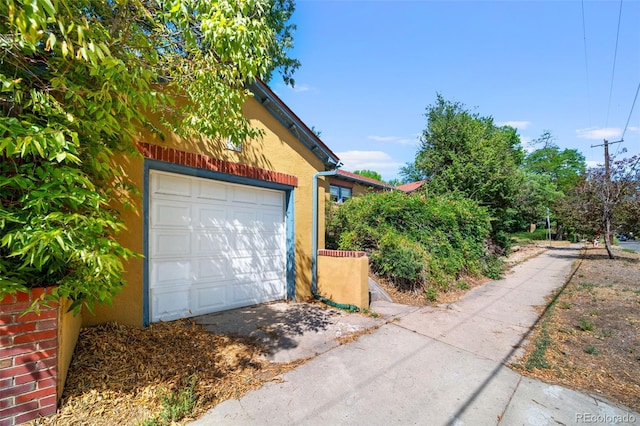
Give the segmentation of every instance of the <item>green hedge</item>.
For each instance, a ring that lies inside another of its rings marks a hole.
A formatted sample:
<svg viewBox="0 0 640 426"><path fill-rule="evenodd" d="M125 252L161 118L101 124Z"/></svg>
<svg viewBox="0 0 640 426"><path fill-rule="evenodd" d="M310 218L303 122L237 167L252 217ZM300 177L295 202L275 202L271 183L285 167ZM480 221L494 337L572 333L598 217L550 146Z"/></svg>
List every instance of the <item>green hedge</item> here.
<svg viewBox="0 0 640 426"><path fill-rule="evenodd" d="M345 250L363 250L369 253L373 271L388 279L401 289L416 290L431 287L446 288L462 274L478 275L492 272L495 268L495 260L485 248L491 231L490 218L486 210L470 199L451 197L426 197L422 195L408 195L395 191L379 193L370 193L364 196L352 198L339 207L333 207L327 218L327 244L329 248Z"/></svg>

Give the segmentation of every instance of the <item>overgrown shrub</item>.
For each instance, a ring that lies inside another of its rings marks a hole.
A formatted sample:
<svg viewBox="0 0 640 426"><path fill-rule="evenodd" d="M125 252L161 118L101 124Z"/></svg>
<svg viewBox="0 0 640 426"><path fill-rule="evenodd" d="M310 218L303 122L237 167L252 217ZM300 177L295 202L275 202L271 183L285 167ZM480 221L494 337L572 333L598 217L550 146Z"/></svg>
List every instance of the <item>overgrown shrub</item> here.
<svg viewBox="0 0 640 426"><path fill-rule="evenodd" d="M488 272L495 276L495 258L485 248L485 241L489 238L491 230L490 219L486 209L471 200L457 197L426 197L422 195L408 195L394 191L381 193L373 193L350 199L327 216L327 242L330 248L346 250L364 250L370 254L372 270L388 279L401 289L412 290L429 287L445 289L462 274L476 275Z"/></svg>
<svg viewBox="0 0 640 426"><path fill-rule="evenodd" d="M399 288L409 290L415 290L421 286L423 281L426 256L420 245L394 232L388 232L380 239L378 249L371 253L371 263L375 272L382 276L390 278Z"/></svg>

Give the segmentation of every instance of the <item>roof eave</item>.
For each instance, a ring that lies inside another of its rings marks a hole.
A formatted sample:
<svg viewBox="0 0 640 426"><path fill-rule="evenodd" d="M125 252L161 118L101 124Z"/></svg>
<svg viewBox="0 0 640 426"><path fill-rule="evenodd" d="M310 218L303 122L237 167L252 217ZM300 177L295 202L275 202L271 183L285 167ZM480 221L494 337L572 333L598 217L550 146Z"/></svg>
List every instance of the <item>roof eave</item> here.
<svg viewBox="0 0 640 426"><path fill-rule="evenodd" d="M308 149L324 164L326 170L330 170L334 169L340 165L340 158L330 150L292 110L261 80L256 80L255 82L248 85L248 89L254 94L254 98L275 118L287 129Z"/></svg>

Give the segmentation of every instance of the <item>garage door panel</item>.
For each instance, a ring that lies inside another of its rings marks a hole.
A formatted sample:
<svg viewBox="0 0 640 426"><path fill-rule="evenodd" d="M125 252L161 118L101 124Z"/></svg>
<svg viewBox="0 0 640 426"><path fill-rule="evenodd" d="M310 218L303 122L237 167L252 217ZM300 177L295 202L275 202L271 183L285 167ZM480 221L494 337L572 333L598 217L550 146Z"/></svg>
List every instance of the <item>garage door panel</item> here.
<svg viewBox="0 0 640 426"><path fill-rule="evenodd" d="M192 183L190 178L181 176L176 174L154 174L152 177L152 184L154 192L157 195L163 194L181 198L189 198L192 194Z"/></svg>
<svg viewBox="0 0 640 426"><path fill-rule="evenodd" d="M194 248L194 255L198 256L228 251L229 247L234 245L234 237L229 235L223 234L219 232L217 233L210 231L195 233L194 238L197 244Z"/></svg>
<svg viewBox="0 0 640 426"><path fill-rule="evenodd" d="M193 177L178 176L175 180L172 173L151 171L149 238L149 289L151 322L213 312L286 298L286 236L284 220L284 192ZM188 180L189 188L184 187Z"/></svg>
<svg viewBox="0 0 640 426"><path fill-rule="evenodd" d="M152 234L150 251L152 256L157 258L168 257L185 257L190 255L191 251L191 236L189 233L176 231L157 231L159 232Z"/></svg>
<svg viewBox="0 0 640 426"><path fill-rule="evenodd" d="M258 281L262 283L273 282L277 282L281 279L279 270L275 269L271 270L266 270L258 272L253 271L248 273L240 273L235 275L234 279L239 283L246 284L250 283L254 283Z"/></svg>
<svg viewBox="0 0 640 426"><path fill-rule="evenodd" d="M228 201L228 187L220 185L212 185L205 181L199 181L197 184L197 197L203 200Z"/></svg>
<svg viewBox="0 0 640 426"><path fill-rule="evenodd" d="M231 271L237 276L243 276L254 273L256 277L260 277L263 273L271 271L277 271L281 272L283 268L283 259L277 258L267 258L263 256L248 256L240 258L235 258L231 260Z"/></svg>
<svg viewBox="0 0 640 426"><path fill-rule="evenodd" d="M231 298L230 302L236 306L244 306L281 299L280 288L280 284L277 280L272 282L265 282L261 284L260 291L257 292L253 283L240 283L229 287L231 294Z"/></svg>
<svg viewBox="0 0 640 426"><path fill-rule="evenodd" d="M155 321L162 320L167 321L187 317L192 315L190 307L191 305L191 297L189 291L185 291L184 287L180 286L160 290L156 289L151 290L151 303Z"/></svg>
<svg viewBox="0 0 640 426"><path fill-rule="evenodd" d="M195 308L193 313L195 315L227 309L226 306L228 303L226 293L227 285L210 285L205 284L201 285L198 285L193 288L192 295L192 304Z"/></svg>
<svg viewBox="0 0 640 426"><path fill-rule="evenodd" d="M233 232L253 232L257 227L258 216L256 211L251 209L242 209L234 208L230 213L231 216L229 220L233 227Z"/></svg>
<svg viewBox="0 0 640 426"><path fill-rule="evenodd" d="M271 206L281 208L283 204L282 199L282 194L277 192L265 192L261 194L261 204L264 206Z"/></svg>
<svg viewBox="0 0 640 426"><path fill-rule="evenodd" d="M229 263L227 259L222 257L212 257L208 258L198 259L194 261L194 270L195 272L194 277L195 282L216 280L217 281L222 281L233 277L233 273L229 267Z"/></svg>
<svg viewBox="0 0 640 426"><path fill-rule="evenodd" d="M228 228L228 213L224 206L208 206L196 206L196 217L198 218L195 226L200 228L211 229L216 229L221 232Z"/></svg>
<svg viewBox="0 0 640 426"><path fill-rule="evenodd" d="M232 202L237 203L251 204L253 205L257 204L258 198L258 191L254 188L239 186L233 186L232 189Z"/></svg>
<svg viewBox="0 0 640 426"><path fill-rule="evenodd" d="M152 209L150 219L152 227L161 227L188 228L191 224L191 217L192 215L190 206L176 201L160 200L156 200Z"/></svg>
<svg viewBox="0 0 640 426"><path fill-rule="evenodd" d="M155 286L160 287L170 285L177 283L189 283L191 280L191 269L192 262L189 260L175 260L171 261L156 261L152 262L151 271L151 279Z"/></svg>

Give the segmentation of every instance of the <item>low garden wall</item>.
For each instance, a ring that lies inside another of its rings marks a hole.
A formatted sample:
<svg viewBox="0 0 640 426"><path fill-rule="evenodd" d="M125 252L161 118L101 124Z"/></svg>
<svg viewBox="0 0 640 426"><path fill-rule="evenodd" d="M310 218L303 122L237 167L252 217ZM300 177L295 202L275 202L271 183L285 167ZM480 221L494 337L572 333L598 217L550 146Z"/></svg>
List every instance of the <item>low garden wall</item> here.
<svg viewBox="0 0 640 426"><path fill-rule="evenodd" d="M52 287L32 289L29 293L18 292L12 295L8 295L0 301L0 426L12 426L54 414L64 386L64 382L79 333L81 322L80 315L76 316L66 311L70 303L65 301L41 307L38 313L34 312L22 313L36 300L51 292Z"/></svg>
<svg viewBox="0 0 640 426"><path fill-rule="evenodd" d="M368 268L369 260L365 252L353 251L327 250L318 250L318 294L338 303L354 305L362 309L369 308Z"/></svg>

